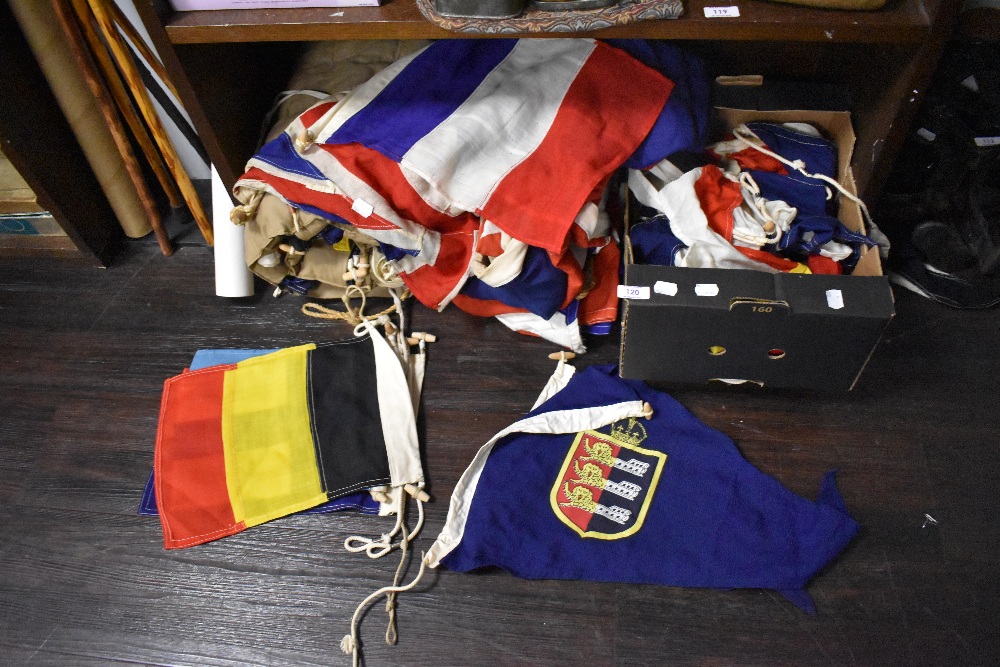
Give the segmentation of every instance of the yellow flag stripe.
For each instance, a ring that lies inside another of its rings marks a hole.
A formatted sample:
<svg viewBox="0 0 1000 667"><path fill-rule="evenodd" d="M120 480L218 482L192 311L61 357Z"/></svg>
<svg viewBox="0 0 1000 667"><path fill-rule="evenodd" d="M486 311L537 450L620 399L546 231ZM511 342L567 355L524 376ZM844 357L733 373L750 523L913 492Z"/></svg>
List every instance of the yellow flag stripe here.
<svg viewBox="0 0 1000 667"><path fill-rule="evenodd" d="M226 471L232 505L237 519L249 527L323 503L328 499L321 485L314 447L308 406L307 379L308 354L315 346L311 344L286 349L240 362L235 370L226 372L223 401L223 437Z"/></svg>

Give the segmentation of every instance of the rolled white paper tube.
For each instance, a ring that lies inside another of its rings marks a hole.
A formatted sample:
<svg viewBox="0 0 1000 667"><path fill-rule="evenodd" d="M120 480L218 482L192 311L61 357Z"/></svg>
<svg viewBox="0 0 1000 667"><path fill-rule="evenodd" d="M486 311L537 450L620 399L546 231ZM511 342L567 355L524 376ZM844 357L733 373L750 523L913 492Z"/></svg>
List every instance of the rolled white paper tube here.
<svg viewBox="0 0 1000 667"><path fill-rule="evenodd" d="M213 223L216 295L224 297L244 297L253 295L254 291L253 275L245 263L244 228L231 222L229 215L233 205L233 200L221 180L213 164L211 168L212 219Z"/></svg>

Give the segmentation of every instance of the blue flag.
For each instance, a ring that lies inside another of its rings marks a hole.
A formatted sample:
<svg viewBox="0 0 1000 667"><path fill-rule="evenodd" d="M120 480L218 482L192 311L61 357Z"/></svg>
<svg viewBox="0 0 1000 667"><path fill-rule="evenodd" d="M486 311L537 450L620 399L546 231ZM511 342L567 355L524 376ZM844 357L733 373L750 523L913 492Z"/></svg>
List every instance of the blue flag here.
<svg viewBox="0 0 1000 667"><path fill-rule="evenodd" d="M427 564L464 572L485 566L498 566L521 578L574 579L715 588L762 588L778 590L802 608L812 612L812 604L804 589L809 579L842 551L859 529L842 502L831 473L825 477L817 502L801 498L745 460L728 436L703 424L674 399L639 382L619 379L613 366L592 367L578 373L562 363L534 410L486 443L464 474L453 495L445 528L427 555ZM653 410L651 419L642 418L646 402Z"/></svg>

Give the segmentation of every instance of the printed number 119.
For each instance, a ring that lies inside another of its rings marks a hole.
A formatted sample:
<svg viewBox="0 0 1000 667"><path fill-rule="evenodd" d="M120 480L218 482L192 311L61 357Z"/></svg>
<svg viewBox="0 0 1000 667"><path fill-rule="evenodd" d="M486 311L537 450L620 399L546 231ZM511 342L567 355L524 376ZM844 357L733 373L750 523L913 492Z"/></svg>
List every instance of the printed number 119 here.
<svg viewBox="0 0 1000 667"><path fill-rule="evenodd" d="M740 17L739 8L735 6L729 6L725 7L704 7L704 14L706 18L735 17Z"/></svg>

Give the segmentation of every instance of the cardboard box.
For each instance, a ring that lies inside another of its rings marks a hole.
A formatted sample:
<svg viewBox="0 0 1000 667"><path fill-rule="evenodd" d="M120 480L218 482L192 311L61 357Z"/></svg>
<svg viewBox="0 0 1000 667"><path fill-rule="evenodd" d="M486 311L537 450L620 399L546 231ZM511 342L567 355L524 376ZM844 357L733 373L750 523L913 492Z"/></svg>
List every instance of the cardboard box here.
<svg viewBox="0 0 1000 667"><path fill-rule="evenodd" d="M655 385L724 382L750 382L766 387L824 390L850 390L855 384L895 311L889 281L883 276L877 248L866 252L851 275L836 276L771 273L748 270L708 269L632 264L630 243L626 237L625 290L634 294L648 292L649 297L624 299L619 373L625 378L643 380ZM849 165L855 139L848 112L823 111L758 111L716 109L719 119L729 128L751 121L810 122L838 145L839 182L853 193L857 192ZM841 196L839 218L851 230L864 230L860 206Z"/></svg>
<svg viewBox="0 0 1000 667"><path fill-rule="evenodd" d="M308 8L332 8L362 6L379 6L382 0L170 0L170 4L175 11L246 9Z"/></svg>

